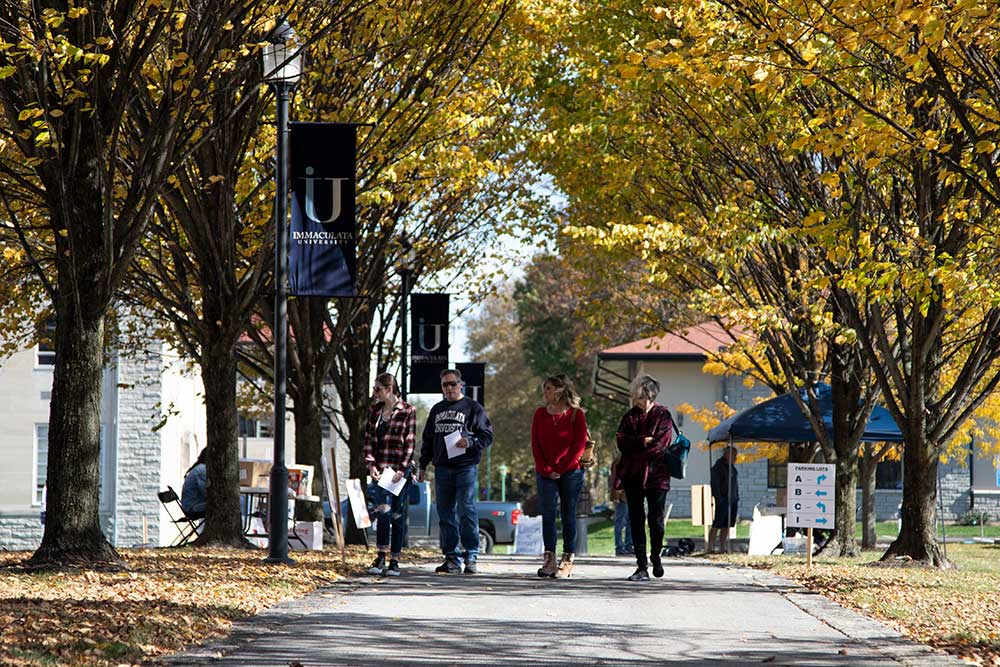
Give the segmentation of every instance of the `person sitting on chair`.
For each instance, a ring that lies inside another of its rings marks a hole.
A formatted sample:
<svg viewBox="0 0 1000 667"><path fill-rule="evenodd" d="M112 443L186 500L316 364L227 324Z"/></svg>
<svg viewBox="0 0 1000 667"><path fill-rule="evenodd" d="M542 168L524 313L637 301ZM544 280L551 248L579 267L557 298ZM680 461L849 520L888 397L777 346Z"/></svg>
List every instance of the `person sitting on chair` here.
<svg viewBox="0 0 1000 667"><path fill-rule="evenodd" d="M181 506L188 518L197 519L205 517L207 498L207 470L205 462L207 453L207 448L201 451L196 461L185 474L181 497Z"/></svg>

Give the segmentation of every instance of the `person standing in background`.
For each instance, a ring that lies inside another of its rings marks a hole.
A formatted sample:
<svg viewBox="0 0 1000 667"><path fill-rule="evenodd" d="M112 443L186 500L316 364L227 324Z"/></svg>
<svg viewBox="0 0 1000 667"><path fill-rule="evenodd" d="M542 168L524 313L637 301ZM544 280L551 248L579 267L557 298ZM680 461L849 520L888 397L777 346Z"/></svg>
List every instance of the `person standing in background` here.
<svg viewBox="0 0 1000 667"><path fill-rule="evenodd" d="M634 548L632 538L629 513L624 491L615 488L614 482L620 460L620 454L614 460L611 467L609 488L611 489L610 498L614 505L614 519L615 555L634 555Z"/></svg>
<svg viewBox="0 0 1000 667"><path fill-rule="evenodd" d="M730 445L724 448L722 455L713 465L711 469L710 484L715 507L713 520L708 539L707 551L711 553L714 549L717 540L721 532L720 550L728 553L730 531L736 524L738 517L739 490L738 485L738 472L735 466L738 454L736 448Z"/></svg>

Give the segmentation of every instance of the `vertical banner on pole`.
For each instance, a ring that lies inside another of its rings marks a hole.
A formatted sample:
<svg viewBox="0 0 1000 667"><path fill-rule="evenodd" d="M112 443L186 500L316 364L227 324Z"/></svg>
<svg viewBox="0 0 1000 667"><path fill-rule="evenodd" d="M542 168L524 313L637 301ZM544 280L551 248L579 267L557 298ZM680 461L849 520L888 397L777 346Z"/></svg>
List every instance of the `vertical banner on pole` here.
<svg viewBox="0 0 1000 667"><path fill-rule="evenodd" d="M485 363L477 362L472 362L468 363L459 363L455 364L455 368L461 373L465 385L464 394L484 407L486 407L485 394Z"/></svg>
<svg viewBox="0 0 1000 667"><path fill-rule="evenodd" d="M440 393L440 372L448 368L449 342L449 310L450 298L448 294L410 294L411 316L410 350L411 358L410 393Z"/></svg>
<svg viewBox="0 0 1000 667"><path fill-rule="evenodd" d="M290 186L292 191L289 245L289 294L301 296L354 296L357 272L355 202L356 125L328 123L290 123Z"/></svg>

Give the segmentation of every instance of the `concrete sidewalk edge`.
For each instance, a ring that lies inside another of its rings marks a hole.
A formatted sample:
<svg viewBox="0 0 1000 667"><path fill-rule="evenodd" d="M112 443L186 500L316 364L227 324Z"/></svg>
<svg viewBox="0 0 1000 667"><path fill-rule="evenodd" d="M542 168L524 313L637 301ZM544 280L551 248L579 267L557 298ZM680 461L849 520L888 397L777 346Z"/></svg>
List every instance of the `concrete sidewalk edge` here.
<svg viewBox="0 0 1000 667"><path fill-rule="evenodd" d="M793 605L852 640L868 648L909 667L956 667L969 664L957 657L906 637L894 629L877 620L842 605L791 580L766 571L719 563L719 567L728 567L746 570L755 584L769 589L781 595Z"/></svg>

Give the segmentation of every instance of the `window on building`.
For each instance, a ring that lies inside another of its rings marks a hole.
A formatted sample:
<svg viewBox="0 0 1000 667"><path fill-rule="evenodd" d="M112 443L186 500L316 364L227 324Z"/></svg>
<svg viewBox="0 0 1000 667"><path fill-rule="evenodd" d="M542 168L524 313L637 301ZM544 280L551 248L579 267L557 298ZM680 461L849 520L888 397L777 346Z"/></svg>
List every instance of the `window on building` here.
<svg viewBox="0 0 1000 667"><path fill-rule="evenodd" d="M240 415L238 417L238 429L239 437L257 437L257 420Z"/></svg>
<svg viewBox="0 0 1000 667"><path fill-rule="evenodd" d="M768 488L787 488L787 470L788 462L783 460L768 459L768 466L767 470L768 476Z"/></svg>
<svg viewBox="0 0 1000 667"><path fill-rule="evenodd" d="M980 451L978 442L973 460L972 478L973 488L980 490L993 490L1000 489L1000 457Z"/></svg>
<svg viewBox="0 0 1000 667"><path fill-rule="evenodd" d="M902 489L903 484L902 475L902 465L901 461L884 460L878 463L876 469L876 489Z"/></svg>
<svg viewBox="0 0 1000 667"><path fill-rule="evenodd" d="M36 360L37 366L43 367L54 366L55 362L55 336L56 322L54 318L47 318L43 324L40 332L36 355Z"/></svg>
<svg viewBox="0 0 1000 667"><path fill-rule="evenodd" d="M270 418L254 419L240 415L238 419L239 437L258 438L268 438L273 437L273 432L271 426Z"/></svg>
<svg viewBox="0 0 1000 667"><path fill-rule="evenodd" d="M330 420L324 413L321 417L321 436L323 440L328 440L332 438L332 426Z"/></svg>
<svg viewBox="0 0 1000 667"><path fill-rule="evenodd" d="M35 424L35 490L33 504L40 505L42 501L43 491L46 483L47 475L48 433L49 428L48 424Z"/></svg>

